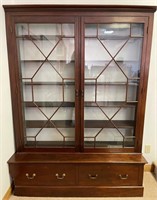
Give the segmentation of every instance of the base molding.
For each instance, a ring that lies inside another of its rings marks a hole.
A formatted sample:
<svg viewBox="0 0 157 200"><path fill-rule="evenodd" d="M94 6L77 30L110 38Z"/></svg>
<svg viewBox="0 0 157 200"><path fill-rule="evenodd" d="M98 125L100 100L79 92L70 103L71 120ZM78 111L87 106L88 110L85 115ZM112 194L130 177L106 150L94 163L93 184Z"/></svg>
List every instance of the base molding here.
<svg viewBox="0 0 157 200"><path fill-rule="evenodd" d="M11 196L12 192L12 190L11 185L9 188L2 199L3 200L9 200Z"/></svg>
<svg viewBox="0 0 157 200"><path fill-rule="evenodd" d="M31 187L27 186L15 186L14 190L14 194L18 196L25 196L44 197L48 196L59 197L142 197L143 195L143 187L141 186L136 186L130 187L132 186L114 187L106 187L102 186L92 187L64 187L54 187L46 186L48 187L40 186L35 186Z"/></svg>

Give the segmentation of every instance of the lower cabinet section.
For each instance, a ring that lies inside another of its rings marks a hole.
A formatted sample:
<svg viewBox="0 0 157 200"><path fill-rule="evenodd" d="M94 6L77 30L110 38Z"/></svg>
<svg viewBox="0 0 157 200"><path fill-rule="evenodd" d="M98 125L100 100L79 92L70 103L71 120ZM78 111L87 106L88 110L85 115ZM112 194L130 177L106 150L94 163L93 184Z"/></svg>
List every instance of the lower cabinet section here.
<svg viewBox="0 0 157 200"><path fill-rule="evenodd" d="M96 196L102 197L109 196L143 196L143 188L142 184L143 178L143 169L144 163L139 162L132 162L132 161L124 163L122 161L118 163L114 160L106 162L105 160L96 164L95 159L92 162L82 157L75 160L70 159L65 162L56 160L46 160L42 163L37 160L26 162L22 161L18 161L12 162L12 158L9 162L9 166L10 174L13 180L14 190L13 190L15 195L24 196L74 196L79 197L83 196L87 197Z"/></svg>

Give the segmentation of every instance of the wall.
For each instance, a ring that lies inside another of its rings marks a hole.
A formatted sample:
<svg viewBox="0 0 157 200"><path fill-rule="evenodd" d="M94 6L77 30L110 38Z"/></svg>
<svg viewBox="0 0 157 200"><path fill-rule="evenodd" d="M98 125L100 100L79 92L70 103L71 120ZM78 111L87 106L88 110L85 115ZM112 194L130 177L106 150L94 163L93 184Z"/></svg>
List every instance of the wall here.
<svg viewBox="0 0 157 200"><path fill-rule="evenodd" d="M1 74L0 81L1 79L0 88L1 93L0 100L1 103L0 108L0 135L1 133L0 142L1 140L0 149L0 155L1 163L0 170L1 168L0 179L0 198L1 200L10 185L10 180L8 170L7 161L14 152L13 128L12 121L11 100L10 93L8 65L7 57L6 40L5 23L4 12L2 6L4 4L42 4L43 2L42 0L35 1L31 0L1 0L0 13L0 42L1 46L0 53L0 76ZM156 95L156 83L157 85L156 76L156 47L156 43L157 31L154 29L153 45L152 49L151 64L150 69L148 91L147 102L145 122L144 134L144 138L143 153L145 144L151 144L151 154L144 154L150 164L155 158L157 161L157 146L156 119L157 100ZM128 1L124 0L118 1L120 0L76 0L75 4L119 4L124 5L122 4L143 5L157 5L157 0L145 0L141 1L137 0ZM44 4L74 4L73 0L60 0L59 2L56 0L45 0ZM157 27L157 14L155 20L155 27Z"/></svg>
<svg viewBox="0 0 157 200"><path fill-rule="evenodd" d="M1 12L0 21L0 34L1 42L0 40L1 45L0 56L1 54L0 62L1 70L0 75L1 73L0 81L1 79L0 87L1 85L1 93L0 100L1 104L0 111L0 123L1 131L0 129L1 139L0 137L1 145L0 143L1 150L1 154L3 155L0 155L1 160L1 164L0 169L1 169L0 180L0 193L3 197L9 187L10 179L8 172L7 159L13 154L14 150L13 130L12 121L11 101L10 92L9 74L8 67L7 55L6 40L5 24L4 13L4 12L1 6L0 9L0 14Z"/></svg>

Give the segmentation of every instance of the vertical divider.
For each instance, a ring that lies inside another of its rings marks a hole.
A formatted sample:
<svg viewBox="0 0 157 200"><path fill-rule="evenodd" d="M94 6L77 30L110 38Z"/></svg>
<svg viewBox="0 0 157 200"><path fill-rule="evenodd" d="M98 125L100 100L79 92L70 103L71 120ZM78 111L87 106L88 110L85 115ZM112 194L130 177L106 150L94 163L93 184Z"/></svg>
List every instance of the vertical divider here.
<svg viewBox="0 0 157 200"><path fill-rule="evenodd" d="M84 65L85 55L84 57L85 53L85 45L84 34L85 36L84 29L84 19L85 18L81 17L81 26L80 30L81 30L80 38L81 36L80 41L81 39L80 43L81 45L80 52L81 50L80 54L81 58L80 57L81 63L81 92L82 90L81 94L82 92L81 99L81 135L80 140L81 150L83 153L84 149L84 98L85 94L84 96L85 91L84 84Z"/></svg>
<svg viewBox="0 0 157 200"><path fill-rule="evenodd" d="M78 152L80 151L80 143L81 121L81 110L80 95L81 97L80 93L81 89L80 91L80 67L81 63L80 58L80 21L79 17L76 17L75 20L75 91L77 91L77 96L75 92L75 151Z"/></svg>

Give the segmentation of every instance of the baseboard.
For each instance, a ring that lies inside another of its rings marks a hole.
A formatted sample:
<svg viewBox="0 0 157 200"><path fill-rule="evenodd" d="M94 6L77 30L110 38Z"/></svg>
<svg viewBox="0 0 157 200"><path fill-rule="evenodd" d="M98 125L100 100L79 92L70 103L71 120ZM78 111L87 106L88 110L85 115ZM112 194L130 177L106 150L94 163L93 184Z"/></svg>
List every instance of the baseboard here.
<svg viewBox="0 0 157 200"><path fill-rule="evenodd" d="M6 193L2 199L3 200L9 200L11 196L12 192L12 188L10 186Z"/></svg>
<svg viewBox="0 0 157 200"><path fill-rule="evenodd" d="M154 174L157 182L157 161L156 161L152 164L154 164Z"/></svg>
<svg viewBox="0 0 157 200"><path fill-rule="evenodd" d="M154 172L154 165L152 164L146 164L144 167L144 171L147 172Z"/></svg>

